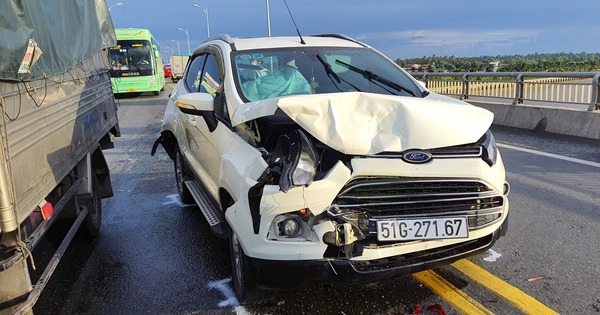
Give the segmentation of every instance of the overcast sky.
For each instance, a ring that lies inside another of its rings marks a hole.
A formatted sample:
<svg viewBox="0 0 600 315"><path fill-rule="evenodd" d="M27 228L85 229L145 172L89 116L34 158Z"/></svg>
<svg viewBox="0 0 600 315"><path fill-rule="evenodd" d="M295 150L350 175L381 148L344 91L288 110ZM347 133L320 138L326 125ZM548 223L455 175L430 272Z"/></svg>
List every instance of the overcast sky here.
<svg viewBox="0 0 600 315"><path fill-rule="evenodd" d="M340 33L360 40L378 49L393 59L429 56L433 54L463 57L489 55L501 55L568 52L600 52L600 0L594 0L418 0L287 0L302 35L330 33ZM137 27L150 29L161 45L163 52L173 50L177 53L177 40L182 53L188 51L186 35L180 28L188 30L192 50L207 38L206 15L202 9L192 6L197 4L204 8L208 7L211 35L228 34L234 37L258 37L267 36L266 0L107 0L115 27ZM296 35L295 29L282 0L270 0L271 36ZM112 6L120 2L123 6Z"/></svg>

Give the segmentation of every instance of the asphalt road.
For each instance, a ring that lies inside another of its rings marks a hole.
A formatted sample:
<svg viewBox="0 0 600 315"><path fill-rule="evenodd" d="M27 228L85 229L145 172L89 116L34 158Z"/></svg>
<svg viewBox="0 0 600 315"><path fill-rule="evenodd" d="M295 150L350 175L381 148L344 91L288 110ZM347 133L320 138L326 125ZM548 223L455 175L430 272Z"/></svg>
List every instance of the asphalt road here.
<svg viewBox="0 0 600 315"><path fill-rule="evenodd" d="M507 292L500 292L497 285L487 288L475 280L482 270L470 275L459 265L438 268L427 274L397 278L370 284L349 287L313 284L279 295L273 304L257 307L239 307L230 289L231 272L228 243L214 236L197 208L178 204L172 162L161 148L155 157L150 157L150 149L158 134L169 87L159 96L143 95L136 98L120 99L119 116L123 136L115 141L116 148L104 152L111 169L115 196L104 200L102 234L92 242L78 237L72 244L34 309L36 314L411 314L437 304L449 314L465 313L462 303L477 303L490 313L501 314L536 313L518 304L516 294L522 294L550 310L565 314L600 314L600 193L600 141L493 127L507 171L507 178L512 185L509 234L498 241L493 250L468 260L493 275L487 281L500 281L508 286ZM423 276L432 274L441 278L451 289L436 290L423 282ZM39 264L43 263L54 244L47 241L33 252ZM455 291L463 294L468 302L459 302L455 296L443 293Z"/></svg>

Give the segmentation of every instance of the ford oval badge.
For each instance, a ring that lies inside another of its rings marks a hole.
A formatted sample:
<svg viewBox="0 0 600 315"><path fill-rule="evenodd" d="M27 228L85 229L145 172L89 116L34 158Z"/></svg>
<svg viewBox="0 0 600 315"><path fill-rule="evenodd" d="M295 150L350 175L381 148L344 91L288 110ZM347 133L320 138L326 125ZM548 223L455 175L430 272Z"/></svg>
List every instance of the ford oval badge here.
<svg viewBox="0 0 600 315"><path fill-rule="evenodd" d="M411 150L405 152L402 157L403 160L408 163L419 164L425 163L429 162L432 158L432 156L429 152L418 150Z"/></svg>

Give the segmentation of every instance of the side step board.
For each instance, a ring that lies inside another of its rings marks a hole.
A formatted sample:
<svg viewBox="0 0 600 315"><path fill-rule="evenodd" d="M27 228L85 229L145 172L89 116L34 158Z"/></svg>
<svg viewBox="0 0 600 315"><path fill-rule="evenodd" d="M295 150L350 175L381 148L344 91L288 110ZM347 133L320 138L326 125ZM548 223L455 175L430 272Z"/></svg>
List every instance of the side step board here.
<svg viewBox="0 0 600 315"><path fill-rule="evenodd" d="M192 180L187 180L185 184L189 190L199 208L209 224L213 232L222 237L225 236L223 226L224 225L221 219L217 213L218 209L215 209L215 205L208 200L210 200L206 195L202 188L199 184Z"/></svg>

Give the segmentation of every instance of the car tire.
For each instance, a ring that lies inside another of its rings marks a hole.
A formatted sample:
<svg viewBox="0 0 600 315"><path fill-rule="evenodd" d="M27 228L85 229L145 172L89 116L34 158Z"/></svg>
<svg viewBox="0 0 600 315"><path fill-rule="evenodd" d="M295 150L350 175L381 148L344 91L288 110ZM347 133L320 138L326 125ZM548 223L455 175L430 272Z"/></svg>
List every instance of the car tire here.
<svg viewBox="0 0 600 315"><path fill-rule="evenodd" d="M88 212L84 220L83 224L85 233L88 238L92 239L96 238L99 234L100 229L101 225L102 211L102 206L101 197L99 192L100 186L96 175L93 171L91 174L92 191L91 195L80 199L79 202L80 207L83 206L87 208Z"/></svg>
<svg viewBox="0 0 600 315"><path fill-rule="evenodd" d="M177 189L181 202L185 204L194 203L194 199L189 190L185 184L185 180L187 176L186 167L184 160L179 149L177 149L175 153L174 166L175 172L175 176Z"/></svg>
<svg viewBox="0 0 600 315"><path fill-rule="evenodd" d="M256 272L252 267L239 242L237 237L231 228L230 230L230 252L232 264L232 268L233 288L239 303L243 305L263 304L272 300L278 291L261 289L256 286Z"/></svg>

